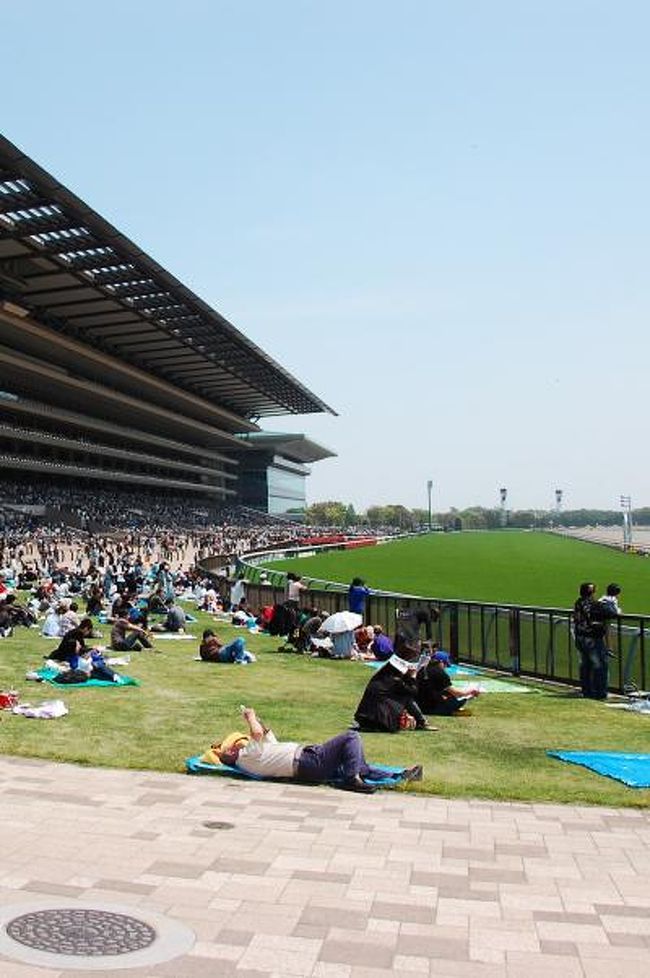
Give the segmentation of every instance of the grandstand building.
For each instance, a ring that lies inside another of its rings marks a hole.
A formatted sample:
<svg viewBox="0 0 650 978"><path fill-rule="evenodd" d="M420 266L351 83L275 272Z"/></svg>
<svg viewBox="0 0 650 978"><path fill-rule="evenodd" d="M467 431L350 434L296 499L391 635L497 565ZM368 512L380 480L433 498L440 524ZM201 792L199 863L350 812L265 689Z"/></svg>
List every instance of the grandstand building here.
<svg viewBox="0 0 650 978"><path fill-rule="evenodd" d="M12 144L0 136L0 485L49 487L116 487L119 483L146 492L167 493L211 507L241 501L270 512L299 514L304 507L307 464L334 454L301 435L268 435L258 425L262 418L334 411L225 319Z"/></svg>

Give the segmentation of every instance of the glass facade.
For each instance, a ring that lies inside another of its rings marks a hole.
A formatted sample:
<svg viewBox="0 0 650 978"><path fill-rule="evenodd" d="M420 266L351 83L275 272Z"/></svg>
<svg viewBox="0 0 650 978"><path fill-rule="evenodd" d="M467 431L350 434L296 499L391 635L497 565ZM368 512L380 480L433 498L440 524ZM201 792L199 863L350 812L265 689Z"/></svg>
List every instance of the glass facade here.
<svg viewBox="0 0 650 978"><path fill-rule="evenodd" d="M274 515L289 514L302 515L306 507L306 476L302 473L291 472L270 464L267 470L268 512Z"/></svg>

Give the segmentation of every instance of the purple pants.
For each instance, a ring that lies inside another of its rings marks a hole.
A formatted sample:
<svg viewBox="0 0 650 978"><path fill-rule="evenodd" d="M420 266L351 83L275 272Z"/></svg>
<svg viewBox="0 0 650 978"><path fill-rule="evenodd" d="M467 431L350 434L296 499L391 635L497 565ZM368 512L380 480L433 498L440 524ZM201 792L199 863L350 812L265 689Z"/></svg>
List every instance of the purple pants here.
<svg viewBox="0 0 650 978"><path fill-rule="evenodd" d="M364 755L363 744L360 736L356 731L348 730L321 744L304 746L298 762L297 778L301 780L320 782L336 780L350 781L356 777L379 779L385 777L385 772L367 765Z"/></svg>

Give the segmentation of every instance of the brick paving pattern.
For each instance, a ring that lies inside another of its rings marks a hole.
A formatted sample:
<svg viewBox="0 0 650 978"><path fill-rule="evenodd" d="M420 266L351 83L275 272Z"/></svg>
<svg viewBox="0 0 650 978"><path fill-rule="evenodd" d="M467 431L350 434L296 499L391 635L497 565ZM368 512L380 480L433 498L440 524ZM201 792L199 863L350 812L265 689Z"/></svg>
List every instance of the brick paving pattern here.
<svg viewBox="0 0 650 978"><path fill-rule="evenodd" d="M148 908L185 923L197 936L192 952L171 961L142 968L64 972L83 978L239 978L388 978L395 975L428 978L643 978L650 974L650 813L646 810L455 801L387 791L368 797L323 788L233 781L215 778L90 769L17 758L0 758L1 806L0 903L5 906L54 897L127 906ZM59 978L64 971L30 966L0 955L1 978ZM232 829L205 828L208 822L230 822Z"/></svg>

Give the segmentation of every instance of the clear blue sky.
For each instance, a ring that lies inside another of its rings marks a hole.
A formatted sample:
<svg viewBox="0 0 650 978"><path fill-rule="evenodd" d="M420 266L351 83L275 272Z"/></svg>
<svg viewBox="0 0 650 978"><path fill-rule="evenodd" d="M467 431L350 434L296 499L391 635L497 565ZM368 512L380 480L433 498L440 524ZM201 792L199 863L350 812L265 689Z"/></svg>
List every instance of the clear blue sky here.
<svg viewBox="0 0 650 978"><path fill-rule="evenodd" d="M91 3L78 1L2 3L2 132L148 251L338 411L339 418L311 416L267 422L274 430L302 430L338 452L338 458L314 466L310 499L341 498L359 507L392 502L426 507L426 480L434 479L434 507L496 504L499 485L508 486L511 506L549 508L556 486L565 489L566 506L618 507L619 493L631 494L635 505L650 505L647 442L649 275L650 7L646 2L568 0L457 2L253 2L204 0Z"/></svg>

